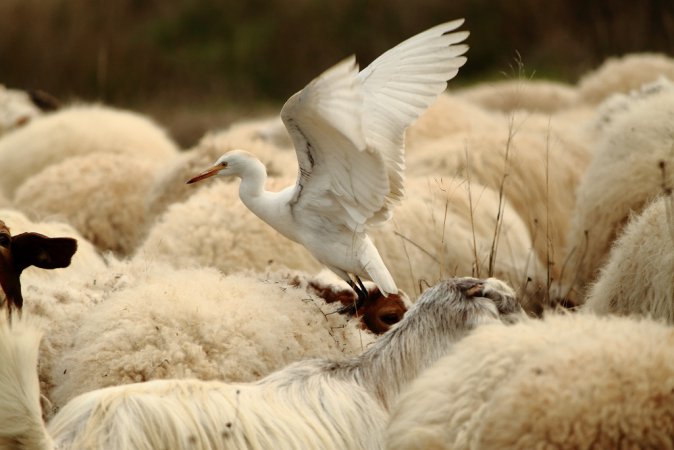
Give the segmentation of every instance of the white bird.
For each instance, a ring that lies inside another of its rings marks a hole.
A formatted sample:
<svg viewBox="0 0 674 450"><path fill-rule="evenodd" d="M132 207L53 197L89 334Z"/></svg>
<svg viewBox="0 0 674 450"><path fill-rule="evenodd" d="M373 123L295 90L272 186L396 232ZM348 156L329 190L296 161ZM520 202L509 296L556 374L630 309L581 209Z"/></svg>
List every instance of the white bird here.
<svg viewBox="0 0 674 450"><path fill-rule="evenodd" d="M267 177L265 166L253 155L242 150L233 150L221 156L211 168L186 182L193 183L215 175L241 177L239 197L251 211L286 237L303 245L319 261L347 282L359 296L355 309L367 300L368 294L360 277L371 279L385 296L399 291L374 244L367 234L368 227L384 223L391 218L393 208L403 196L404 149L404 132L436 99L467 60L463 55L469 47L462 43L470 33L464 31L449 33L464 24L463 18L436 26L405 41L385 52L359 73L354 56L349 57L326 71L289 99L282 108L281 116L295 147L299 165L297 183L276 193L264 190Z"/></svg>

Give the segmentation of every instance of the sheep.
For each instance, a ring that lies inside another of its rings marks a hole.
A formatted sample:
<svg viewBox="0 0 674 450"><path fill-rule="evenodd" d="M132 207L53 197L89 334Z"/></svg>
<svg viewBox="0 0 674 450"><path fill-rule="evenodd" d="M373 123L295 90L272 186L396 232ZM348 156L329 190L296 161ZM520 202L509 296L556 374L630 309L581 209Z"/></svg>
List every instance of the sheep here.
<svg viewBox="0 0 674 450"><path fill-rule="evenodd" d="M163 212L168 205L184 200L195 192L200 186L185 186L184 182L223 153L242 146L262 160L267 169L269 177L291 178L297 176L298 170L296 155L287 136L287 132L278 118L235 122L228 128L222 131L207 133L195 147L174 159L163 169L148 195L149 209L153 215ZM492 124L498 119L479 107L450 95L442 94L438 99L406 132L406 152L413 152L421 143L463 130L474 129Z"/></svg>
<svg viewBox="0 0 674 450"><path fill-rule="evenodd" d="M71 397L71 390L85 385L97 388L107 383L136 381L142 379L187 375L208 378L217 373L233 380L250 380L307 355L352 354L377 338L370 330L380 332L402 317L409 302L392 299L384 304L375 304L352 321L329 313L333 308L321 300L327 293L337 297L343 294L333 286L328 286L325 278L291 272L280 274L224 276L213 270L189 269L179 270L151 261L141 259L133 262L109 257L104 262L90 244L68 225L55 223L40 223L33 225L21 214L0 211L16 229L35 229L60 235L77 236L81 245L67 273L59 277L48 277L27 269L22 276L22 284L29 297L25 309L30 314L42 317L48 328L40 354L40 378L43 392L50 403L44 412L50 414ZM220 334L204 335L202 330L186 333L190 326L185 320L196 316L206 323L217 307L223 308L222 317L229 317L229 328L211 330ZM262 317L273 317L273 327L285 334L272 340L266 330L270 324ZM213 344L213 339L223 342L237 342L249 352ZM119 331L118 324L126 317L129 323L147 324ZM100 332L111 325L115 341ZM157 324L162 332L144 334L145 330L155 331L151 324ZM257 362L249 361L250 351L256 351ZM130 345L136 345L137 354L125 351ZM169 309L157 302L168 300L173 307ZM194 292L207 298L195 303ZM130 303L120 312L116 307L125 302ZM197 349L213 347L208 355ZM235 298L226 294L233 291L242 294ZM239 326L233 320L245 316ZM217 358L221 351L227 351L226 357ZM247 318L256 316L258 320L251 322ZM193 350L183 353L181 347ZM171 355L170 361L165 361L167 353ZM92 348L101 353L90 354ZM213 286L211 292L203 286ZM153 304L161 314L152 309Z"/></svg>
<svg viewBox="0 0 674 450"><path fill-rule="evenodd" d="M39 233L29 232L12 235L4 221L0 220L0 308L6 308L11 315L13 307L20 311L23 305L23 298L21 290L20 276L25 269L31 266L47 269L53 269L66 267L70 264L71 259L77 248L77 240L66 237L51 238Z"/></svg>
<svg viewBox="0 0 674 450"><path fill-rule="evenodd" d="M131 253L141 240L147 227L151 226L154 217L146 210L146 193L154 183L158 162L142 155L106 153L96 153L71 157L61 162L55 163L29 178L15 191L14 204L20 205L22 211L36 219L57 218L68 222L101 251L111 251L120 256L125 256Z"/></svg>
<svg viewBox="0 0 674 450"><path fill-rule="evenodd" d="M419 292L421 279L430 284L445 276L462 275L488 276L490 253L496 232L500 207L498 193L475 184L471 187L462 179L448 179L437 182L424 178L407 180L408 195L396 209L394 219L380 228L373 229L371 235L400 290L415 298ZM227 274L244 268L259 271L286 268L312 273L319 271L322 267L303 247L285 238L253 215L238 199L238 186L216 179L210 186L203 188L184 203L172 205L158 220L136 252L134 258L164 261L176 267L213 266ZM531 237L520 218L508 210L502 216L500 247L496 252L493 274L511 283L520 289L528 278L539 279L544 271L533 254ZM293 183L294 179L271 178L268 183L272 191Z"/></svg>
<svg viewBox="0 0 674 450"><path fill-rule="evenodd" d="M654 53L634 53L606 59L597 69L585 74L578 82L578 89L579 101L596 105L600 103L615 93L626 93L637 88L646 83L651 82L664 75L674 80L674 59L664 54Z"/></svg>
<svg viewBox="0 0 674 450"><path fill-rule="evenodd" d="M674 365L671 350L674 343L674 333L670 327L651 321L568 313L547 315L543 320L524 320L507 327L493 324L480 327L454 346L447 355L419 376L400 396L393 408L385 435L387 450L420 449L465 449L600 448L674 448Z"/></svg>
<svg viewBox="0 0 674 450"><path fill-rule="evenodd" d="M174 203L159 218L135 253L134 258L165 261L177 267L213 266L228 274L243 269L263 270L283 267L310 272L317 272L322 267L303 247L282 237L273 229L255 217L238 199L238 186L218 179L201 189L183 203ZM269 178L270 189L279 189L295 181L291 179Z"/></svg>
<svg viewBox="0 0 674 450"><path fill-rule="evenodd" d="M241 147L257 156L266 167L270 177L290 178L296 176L298 172L297 160L286 130L278 117L268 119L249 120L236 122L225 130L207 133L195 147L176 158L163 170L148 196L149 209L155 214L163 212L168 205L184 200L198 189L192 186L185 186L183 182L221 155L230 150ZM493 125L498 118L479 107L449 94L443 94L406 131L406 152L413 152L421 143L461 131Z"/></svg>
<svg viewBox="0 0 674 450"><path fill-rule="evenodd" d="M407 129L405 133L405 155L413 155L418 148L422 148L427 142L453 135L457 133L464 133L473 131L478 132L483 129L488 129L497 125L501 118L499 114L494 114L475 104L454 94L441 94L433 104L411 125Z"/></svg>
<svg viewBox="0 0 674 450"><path fill-rule="evenodd" d="M661 196L656 199L637 216L633 216L611 248L606 264L602 267L596 280L591 284L582 309L598 314L644 315L674 323L674 285L671 280L674 269L674 217L672 213L672 196Z"/></svg>
<svg viewBox="0 0 674 450"><path fill-rule="evenodd" d="M574 87L554 81L521 79L510 79L493 82L485 82L457 91L456 96L468 100L489 110L508 112L519 110L535 111L547 113L553 113L574 106L578 101L578 93Z"/></svg>
<svg viewBox="0 0 674 450"><path fill-rule="evenodd" d="M280 134L278 130L276 121L263 120L265 121L246 121L233 123L227 130L206 134L194 148L169 161L160 171L147 196L148 211L153 215L159 215L171 204L186 200L191 195L197 191L199 186L188 186L184 183L198 171L212 163L217 157L229 150L242 146L261 159L267 168L270 177L291 177L296 175L298 170L296 157L294 151L286 148L283 139L266 137L270 132L265 130L271 129L272 136ZM285 146L280 146L277 141Z"/></svg>
<svg viewBox="0 0 674 450"><path fill-rule="evenodd" d="M671 80L664 76L661 76L653 82L646 83L626 93L616 93L609 96L596 107L596 111L587 127L596 135L602 135L606 129L615 119L615 117L630 110L634 104L650 96L658 95L664 90L671 90L674 84Z"/></svg>
<svg viewBox="0 0 674 450"><path fill-rule="evenodd" d="M85 278L96 272L104 271L107 266L97 250L83 236L67 223L55 220L35 221L31 220L22 212L15 209L6 209L0 209L0 217L6 225L14 234L32 232L48 235L67 237L77 242L77 250L72 257L67 273L71 275L81 274ZM47 284L63 278L63 274L56 270L47 271L28 269L22 273L22 280L27 281L30 285Z"/></svg>
<svg viewBox="0 0 674 450"><path fill-rule="evenodd" d="M8 198L1 192L0 193L0 208L11 208L12 204Z"/></svg>
<svg viewBox="0 0 674 450"><path fill-rule="evenodd" d="M287 136L287 131L278 118L234 122L229 128L222 131L207 133L195 147L171 161L162 172L148 195L149 210L154 214L162 213L170 203L183 201L197 190L194 186L185 186L184 182L197 172L210 164L222 154L230 150L241 147L256 155L266 167L270 177L290 178L297 176L298 170L296 155ZM406 152L413 152L421 143L464 130L493 125L497 118L483 109L468 102L447 94L439 95L436 102L413 124L406 130Z"/></svg>
<svg viewBox="0 0 674 450"><path fill-rule="evenodd" d="M13 443L20 449L38 442L46 443L42 448L79 448L86 447L114 449L153 448L191 449L206 448L314 448L381 449L387 412L400 391L424 369L440 357L473 328L501 320L509 320L522 314L511 288L498 280L462 278L444 281L426 291L401 322L361 355L346 360L314 359L297 362L253 384L229 384L216 381L184 380L162 380L107 388L89 392L73 399L44 427L40 411L38 387L34 374L39 332L27 322L0 323L0 442Z"/></svg>
<svg viewBox="0 0 674 450"><path fill-rule="evenodd" d="M507 201L501 198L497 192L476 182L458 178L408 177L406 198L396 210L394 220L380 228L373 229L371 235L381 252L382 257L393 274L399 287L414 297L420 294L422 285L430 285L448 276L494 276L504 280L516 289L526 309L532 309L529 301L545 283L545 270L534 251L532 238L524 222Z"/></svg>
<svg viewBox="0 0 674 450"><path fill-rule="evenodd" d="M87 391L109 386L156 379L193 377L204 380L220 379L230 382L250 382L275 371L292 362L311 357L337 357L355 355L376 340L376 335L362 328L360 318L354 319L331 313L336 308L323 301L307 283L324 286L320 279L296 272L240 273L224 276L213 268L174 269L160 264L143 262L131 263L121 261L113 264L108 271L122 277L124 285L117 287L83 317L69 340L74 343L87 342L86 346L74 344L62 350L50 373L54 388L47 392L54 411L77 395Z"/></svg>
<svg viewBox="0 0 674 450"><path fill-rule="evenodd" d="M293 150L292 141L279 114L268 117L254 118L247 120L238 120L231 124L224 132L208 133L203 139L212 140L214 145L224 137L243 136L247 135L253 140L260 140L268 143L278 148Z"/></svg>
<svg viewBox="0 0 674 450"><path fill-rule="evenodd" d="M47 394L54 386L51 375L53 364L68 346L72 345L71 336L92 307L116 289L125 280L117 278L117 273L109 271L108 266L93 246L68 224L56 221L38 222L31 221L21 212L9 209L0 209L0 217L13 233L36 232L46 235L68 237L77 241L77 249L67 269L43 270L30 267L24 270L21 275L21 287L25 302L22 314L41 317L46 328L40 354L40 378L42 390Z"/></svg>
<svg viewBox="0 0 674 450"><path fill-rule="evenodd" d="M646 204L662 193L665 188L674 185L674 125L671 118L674 114L674 85L663 86L653 94L631 97L630 106L622 112L613 114L612 119L607 125L592 155L592 159L578 185L576 193L576 203L571 211L564 255L567 261L557 295L577 304L582 302L588 284L596 278L597 271L605 263L611 244L621 232L628 220L630 214L641 212Z"/></svg>
<svg viewBox="0 0 674 450"><path fill-rule="evenodd" d="M533 239L538 258L548 264L552 280L557 280L563 261L563 253L569 221L569 213L576 201L574 191L590 159L590 154L586 148L573 139L567 139L553 130L541 131L540 122L533 126L526 123L526 119L519 115L513 115L509 131L502 126L478 135L470 133L432 141L408 159L408 170L411 176L457 176L488 187L497 192L503 192L504 196L525 222ZM521 127L532 126L530 130Z"/></svg>
<svg viewBox="0 0 674 450"><path fill-rule="evenodd" d="M98 105L83 105L64 108L56 112L37 117L24 126L0 138L0 165L3 169L3 175L0 179L0 190L11 200L20 184L29 177L50 165L70 157L97 152L106 152L142 155L160 162L170 159L177 154L177 148L164 131L148 118L131 112Z"/></svg>
<svg viewBox="0 0 674 450"><path fill-rule="evenodd" d="M29 94L23 91L14 89L9 89L0 84L0 137L9 132L26 124L33 118L41 115L41 111L39 107L32 102Z"/></svg>
<svg viewBox="0 0 674 450"><path fill-rule="evenodd" d="M411 304L410 298L403 292L384 296L374 283L369 281L364 281L364 287L368 290L369 301L355 310L354 316L361 321L360 327L376 334L381 334L389 330L392 325L400 321ZM294 287L307 290L310 296L314 294L328 304L335 304L342 307L327 314L339 313L348 315L349 311L343 307L352 307L357 301L357 294L329 269L324 269L317 274L308 275L297 272L290 283ZM291 277L290 273L281 272L285 278Z"/></svg>

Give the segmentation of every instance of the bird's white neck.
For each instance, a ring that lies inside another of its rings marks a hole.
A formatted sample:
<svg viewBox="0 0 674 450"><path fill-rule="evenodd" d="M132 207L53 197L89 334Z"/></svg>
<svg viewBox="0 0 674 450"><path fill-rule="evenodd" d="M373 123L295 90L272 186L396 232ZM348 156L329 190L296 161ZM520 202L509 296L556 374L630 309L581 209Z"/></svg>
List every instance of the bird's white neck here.
<svg viewBox="0 0 674 450"><path fill-rule="evenodd" d="M254 158L250 158L247 162L248 162L239 175L241 179L239 190L240 198L249 209L253 210L253 206L249 205L249 201L254 206L256 202L266 192L264 188L267 178L267 174L265 166L258 160Z"/></svg>
<svg viewBox="0 0 674 450"><path fill-rule="evenodd" d="M288 189L278 192L267 191L265 187L267 176L266 168L259 160L251 158L251 162L240 174L241 181L239 189L239 194L240 198L247 208L257 216L287 237L293 240L296 240L292 234L293 226L289 223L288 196Z"/></svg>

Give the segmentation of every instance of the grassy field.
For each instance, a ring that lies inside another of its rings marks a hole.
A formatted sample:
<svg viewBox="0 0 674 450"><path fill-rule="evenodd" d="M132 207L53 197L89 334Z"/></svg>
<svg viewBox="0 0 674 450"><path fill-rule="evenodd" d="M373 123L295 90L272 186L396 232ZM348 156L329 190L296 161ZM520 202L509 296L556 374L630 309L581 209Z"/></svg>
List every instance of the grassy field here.
<svg viewBox="0 0 674 450"><path fill-rule="evenodd" d="M232 118L274 109L322 70L354 52L363 65L403 39L439 22L465 16L465 28L471 30L469 60L454 85L513 76L514 61L521 58L532 77L573 81L609 56L638 51L670 51L674 46L674 2L665 0L627 1L550 0L543 6L535 0L427 0L420 2L377 0L283 0L238 2L231 0L114 0L0 0L0 83L22 89L42 88L63 99L99 100L148 112L169 126L183 145L190 145L204 125L222 125Z"/></svg>

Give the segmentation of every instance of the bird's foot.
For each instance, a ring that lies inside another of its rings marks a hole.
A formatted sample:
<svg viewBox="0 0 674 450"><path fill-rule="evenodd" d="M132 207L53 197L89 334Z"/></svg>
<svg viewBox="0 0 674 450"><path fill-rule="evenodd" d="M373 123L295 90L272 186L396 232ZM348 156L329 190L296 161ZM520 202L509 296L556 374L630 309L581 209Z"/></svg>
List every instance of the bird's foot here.
<svg viewBox="0 0 674 450"><path fill-rule="evenodd" d="M364 305L364 302L360 302L357 298L352 303L344 305L336 309L335 313L352 316L356 315L357 311Z"/></svg>
<svg viewBox="0 0 674 450"><path fill-rule="evenodd" d="M357 295L357 297L350 303L344 305L336 310L337 313L352 316L357 314L358 310L365 306L369 299L369 293L360 280L358 280L359 284L352 283L351 286Z"/></svg>

